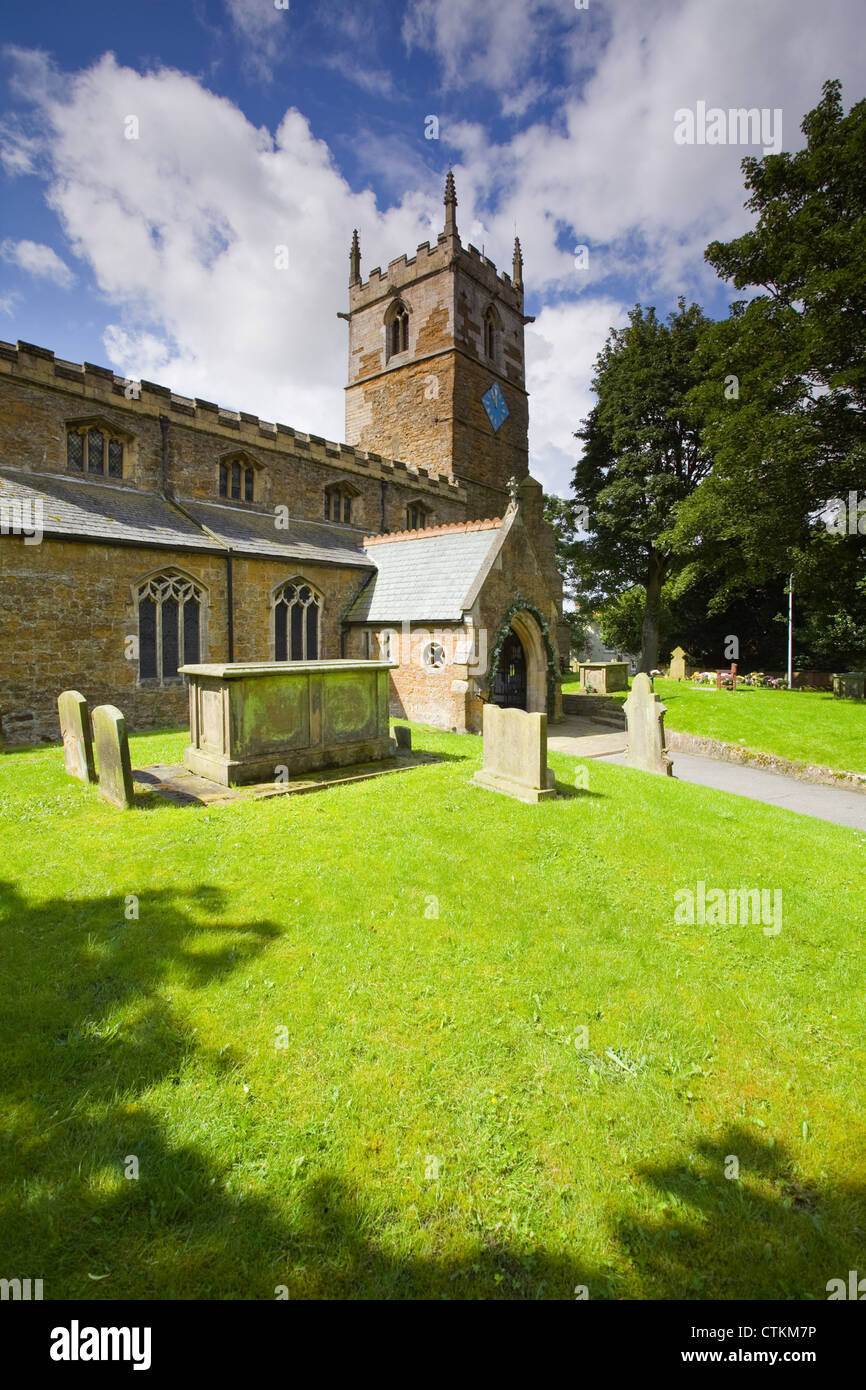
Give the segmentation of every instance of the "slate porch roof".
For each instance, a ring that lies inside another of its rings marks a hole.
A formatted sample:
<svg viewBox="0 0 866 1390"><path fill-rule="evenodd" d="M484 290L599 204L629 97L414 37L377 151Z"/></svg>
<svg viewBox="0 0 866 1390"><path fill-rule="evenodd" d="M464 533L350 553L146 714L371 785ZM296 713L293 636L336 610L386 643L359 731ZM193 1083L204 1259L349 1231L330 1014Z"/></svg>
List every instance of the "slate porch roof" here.
<svg viewBox="0 0 866 1390"><path fill-rule="evenodd" d="M365 551L377 569L371 580L355 600L346 616L346 622L367 623L432 622L460 621L467 606L466 602L483 566L500 540L503 522L496 520L449 525L427 533L420 531L389 536L365 538Z"/></svg>
<svg viewBox="0 0 866 1390"><path fill-rule="evenodd" d="M0 469L0 503L17 501L27 503L43 500L43 530L46 535L98 542L221 553L229 546L234 553L340 565L368 570L374 567L362 548L360 531L290 518L287 530L276 529L275 515L181 499L176 506L158 494L110 484L52 474L21 473L12 469Z"/></svg>

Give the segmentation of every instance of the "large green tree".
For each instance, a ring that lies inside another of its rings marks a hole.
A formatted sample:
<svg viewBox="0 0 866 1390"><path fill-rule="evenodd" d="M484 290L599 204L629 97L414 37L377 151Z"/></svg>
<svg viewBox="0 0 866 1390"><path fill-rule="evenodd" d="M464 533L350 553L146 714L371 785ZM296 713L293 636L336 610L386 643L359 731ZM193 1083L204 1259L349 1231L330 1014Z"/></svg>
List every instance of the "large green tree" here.
<svg viewBox="0 0 866 1390"><path fill-rule="evenodd" d="M658 664L662 588L683 564L668 538L673 512L709 473L712 459L701 439L699 411L686 400L698 381L694 364L696 349L709 324L700 307L680 299L677 310L661 322L654 309L635 305L623 330L612 329L597 362L592 385L598 400L576 434L585 447L574 473L573 504L581 511L587 537L575 545L574 562L590 595L601 601L638 585L644 588L640 667L647 672Z"/></svg>
<svg viewBox="0 0 866 1390"><path fill-rule="evenodd" d="M755 296L734 304L729 318L704 334L695 360L700 379L691 400L704 423L704 440L714 459L713 477L677 511L673 540L684 552L719 565L721 578L714 602L723 605L756 583L781 582L789 572L817 598L826 577L840 565L849 576L852 603L866 575L861 558L824 546L826 503L866 484L866 100L844 113L839 81L826 82L821 102L801 123L806 142L802 151L743 160L749 210L756 216L755 228L729 243L712 242L705 256L724 279Z"/></svg>

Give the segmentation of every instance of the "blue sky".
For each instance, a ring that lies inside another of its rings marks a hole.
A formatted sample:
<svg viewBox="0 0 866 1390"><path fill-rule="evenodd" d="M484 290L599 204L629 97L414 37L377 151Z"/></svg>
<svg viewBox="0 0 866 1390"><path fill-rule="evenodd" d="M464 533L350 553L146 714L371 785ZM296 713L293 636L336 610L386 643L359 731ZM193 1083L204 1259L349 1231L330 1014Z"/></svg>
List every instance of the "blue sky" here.
<svg viewBox="0 0 866 1390"><path fill-rule="evenodd" d="M65 6L32 0L5 11L0 96L0 338L34 341L73 361L88 360L332 438L342 438L347 326L336 315L345 308L350 231L360 227L363 275L441 231L444 171L455 170L460 233L509 270L515 228L524 246L527 311L537 317L526 333L532 470L549 489L565 492L576 452L572 433L591 404L591 366L610 326L621 324L636 299L668 313L680 292L721 317L733 295L702 261L707 241L737 235L748 226L739 162L759 145L675 143L675 113L698 105L780 111L782 149L801 146L800 122L829 76L843 79L846 106L866 96L866 44L861 0L585 0L382 0L321 5L310 0L145 0Z"/></svg>

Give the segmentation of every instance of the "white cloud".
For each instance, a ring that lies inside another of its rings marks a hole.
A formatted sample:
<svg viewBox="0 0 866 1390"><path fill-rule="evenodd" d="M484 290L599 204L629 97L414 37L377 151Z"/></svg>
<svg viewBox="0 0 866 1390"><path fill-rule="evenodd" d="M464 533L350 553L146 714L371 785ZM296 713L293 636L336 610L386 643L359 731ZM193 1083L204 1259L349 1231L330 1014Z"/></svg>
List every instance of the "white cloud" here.
<svg viewBox="0 0 866 1390"><path fill-rule="evenodd" d="M572 436L595 402L590 387L596 355L611 328L626 324L629 306L606 296L544 308L525 330L527 378L530 393L530 464L532 473L550 491L565 493L581 446Z"/></svg>
<svg viewBox="0 0 866 1390"><path fill-rule="evenodd" d="M227 10L236 34L242 42L245 61L259 76L268 81L272 79L274 65L284 53L290 31L291 0L278 8L274 0L225 0Z"/></svg>
<svg viewBox="0 0 866 1390"><path fill-rule="evenodd" d="M66 264L50 246L25 239L17 241L7 238L0 245L0 256L9 263L38 278L50 280L60 288L69 289L75 281L75 276Z"/></svg>
<svg viewBox="0 0 866 1390"><path fill-rule="evenodd" d="M370 192L353 193L299 111L288 110L274 135L253 126L231 102L212 94L195 79L169 69L139 75L108 56L67 82L63 100L47 94L40 108L45 130L43 156L51 165L48 198L76 255L91 266L98 289L116 310L104 340L109 363L125 376L154 378L178 390L335 438L343 437L346 326L335 317L348 300L348 251L353 227L359 227L367 271L373 258L383 264L442 228L441 189L409 194L383 215ZM125 139L128 115L137 116L138 139ZM288 247L288 269L277 269L277 247Z"/></svg>

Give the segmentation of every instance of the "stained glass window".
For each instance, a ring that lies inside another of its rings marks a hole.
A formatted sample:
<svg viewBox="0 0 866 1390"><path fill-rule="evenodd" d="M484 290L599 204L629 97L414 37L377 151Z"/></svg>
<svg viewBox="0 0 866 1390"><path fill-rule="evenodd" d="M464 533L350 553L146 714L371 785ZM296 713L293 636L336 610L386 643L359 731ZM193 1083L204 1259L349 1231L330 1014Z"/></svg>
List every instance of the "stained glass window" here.
<svg viewBox="0 0 866 1390"><path fill-rule="evenodd" d="M319 653L319 633L321 606L321 597L307 585L288 583L276 594L274 614L275 660L317 660Z"/></svg>
<svg viewBox="0 0 866 1390"><path fill-rule="evenodd" d="M70 471L83 472L85 467L85 444L86 448L86 469L89 474L103 475L122 480L124 461L124 444L121 439L95 425L88 426L79 424L68 426L66 442L67 466Z"/></svg>
<svg viewBox="0 0 866 1390"><path fill-rule="evenodd" d="M182 652L183 662L192 664L201 660L201 624L203 592L197 584L180 573L169 571L144 581L138 591L139 641L139 680L178 681Z"/></svg>
<svg viewBox="0 0 866 1390"><path fill-rule="evenodd" d="M325 492L325 518L340 523L349 524L351 520L352 498L352 493L346 485L338 484L327 488Z"/></svg>
<svg viewBox="0 0 866 1390"><path fill-rule="evenodd" d="M79 472L83 471L83 436L77 431L67 433L67 465L69 469Z"/></svg>
<svg viewBox="0 0 866 1390"><path fill-rule="evenodd" d="M122 478L123 474L123 444L118 440L111 438L108 444L108 472L109 476L117 478Z"/></svg>
<svg viewBox="0 0 866 1390"><path fill-rule="evenodd" d="M88 430L88 472L101 474L104 470L104 437L101 431L95 427Z"/></svg>

